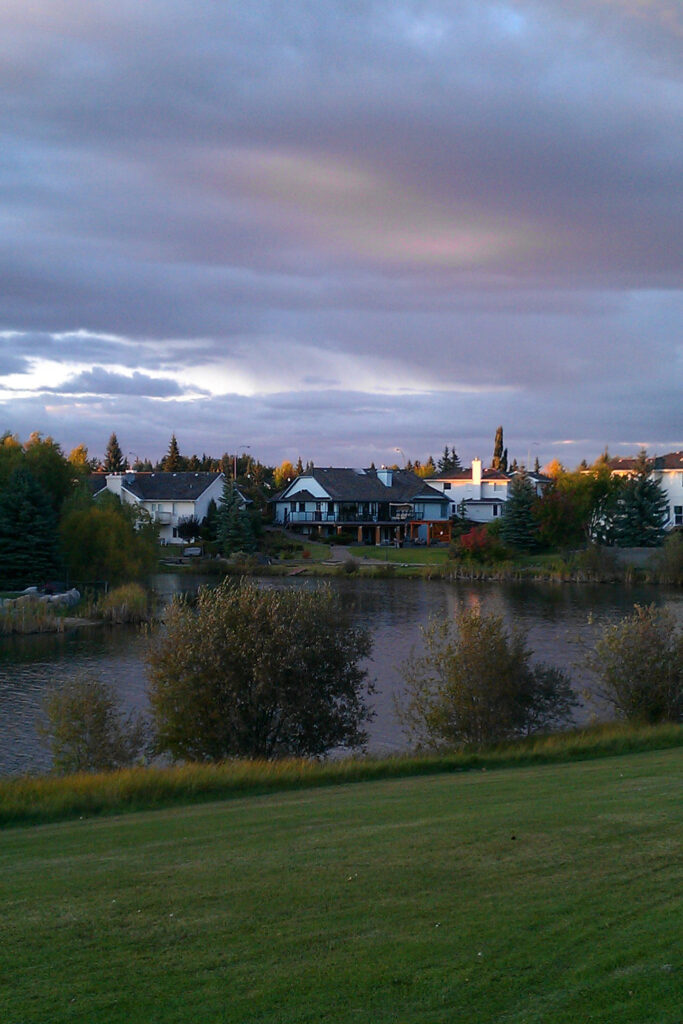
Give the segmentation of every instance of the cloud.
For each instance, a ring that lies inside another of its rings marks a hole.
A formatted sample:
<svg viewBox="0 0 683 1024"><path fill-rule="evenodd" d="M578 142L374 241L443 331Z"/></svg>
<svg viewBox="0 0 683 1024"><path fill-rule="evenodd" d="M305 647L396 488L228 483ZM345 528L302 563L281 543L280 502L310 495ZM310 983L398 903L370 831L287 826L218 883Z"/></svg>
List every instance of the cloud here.
<svg viewBox="0 0 683 1024"><path fill-rule="evenodd" d="M5 113L0 144L0 372L8 378L3 415L59 435L80 417L93 435L119 414L127 425L131 396L146 413L130 420L134 447L166 443L176 414L199 450L223 447L230 432L259 437L268 451L292 443L306 451L358 452L406 424L412 432L401 446L460 436L480 445L504 418L531 437L580 438L587 448L615 437L648 436L658 444L681 430L668 382L680 367L682 249L681 10L675 0L485 0L405 2L305 3L232 5L68 0L60 4L7 2L0 12L0 95ZM193 427L181 400L192 396Z"/></svg>

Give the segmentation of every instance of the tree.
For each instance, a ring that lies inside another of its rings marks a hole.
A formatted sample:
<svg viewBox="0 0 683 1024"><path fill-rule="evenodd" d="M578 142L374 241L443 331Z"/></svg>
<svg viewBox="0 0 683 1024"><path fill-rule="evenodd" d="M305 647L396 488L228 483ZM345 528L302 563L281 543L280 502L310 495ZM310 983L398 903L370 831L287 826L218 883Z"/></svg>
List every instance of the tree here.
<svg viewBox="0 0 683 1024"><path fill-rule="evenodd" d="M599 682L592 696L606 702L613 707L618 716L629 720L653 723L664 721L680 722L683 718L683 631L671 612L654 606L644 607L635 605L633 614L603 629L587 659Z"/></svg>
<svg viewBox="0 0 683 1024"><path fill-rule="evenodd" d="M46 721L39 724L39 732L51 747L54 769L61 773L116 770L132 764L140 758L148 741L148 728L142 717L124 714L119 700L113 689L102 681L81 675L62 688L50 692L43 705Z"/></svg>
<svg viewBox="0 0 683 1024"><path fill-rule="evenodd" d="M116 434L112 433L107 445L104 462L104 471L108 473L120 473L125 471L126 467L126 461L121 450Z"/></svg>
<svg viewBox="0 0 683 1024"><path fill-rule="evenodd" d="M228 556L238 551L244 551L248 552L254 550L254 538L250 519L248 514L243 506L240 495L232 481L226 480L223 487L221 499L216 518L216 538L224 555Z"/></svg>
<svg viewBox="0 0 683 1024"><path fill-rule="evenodd" d="M201 525L196 516L187 516L179 519L177 529L178 535L182 540L191 542L201 535Z"/></svg>
<svg viewBox="0 0 683 1024"><path fill-rule="evenodd" d="M502 472L507 472L508 460L507 448L504 448L503 433L502 425L497 428L494 441L494 447L491 467Z"/></svg>
<svg viewBox="0 0 683 1024"><path fill-rule="evenodd" d="M664 537L664 526L669 516L667 497L658 480L651 476L651 468L645 450L641 450L635 468L635 474L626 480L611 510L612 530L615 543L620 547L655 546L661 544Z"/></svg>
<svg viewBox="0 0 683 1024"><path fill-rule="evenodd" d="M86 445L81 444L71 450L68 459L69 464L80 474L85 475L95 472L99 464L98 460L89 458L89 453Z"/></svg>
<svg viewBox="0 0 683 1024"><path fill-rule="evenodd" d="M396 706L405 733L414 744L433 748L488 744L560 726L569 720L576 701L567 678L561 670L544 664L530 665L531 652L522 632L509 633L501 616L484 614L476 609L459 611L454 622L433 621L423 631L424 653L411 656L403 672L407 697Z"/></svg>
<svg viewBox="0 0 683 1024"><path fill-rule="evenodd" d="M296 473L298 476L303 475L304 469L301 457L299 455L296 467Z"/></svg>
<svg viewBox="0 0 683 1024"><path fill-rule="evenodd" d="M10 476L7 485L0 493L0 589L19 589L31 584L39 584L55 574L57 566L56 543L56 516L48 495L27 467L20 465Z"/></svg>
<svg viewBox="0 0 683 1024"><path fill-rule="evenodd" d="M39 433L33 432L24 446L26 466L48 496L55 512L59 513L64 501L74 489L74 471L62 451L61 446L50 437L43 438Z"/></svg>
<svg viewBox="0 0 683 1024"><path fill-rule="evenodd" d="M451 451L446 444L442 455L437 464L438 473L443 476L444 475L460 472L463 469L454 445Z"/></svg>
<svg viewBox="0 0 683 1024"><path fill-rule="evenodd" d="M274 471L274 478L275 486L279 489L286 487L289 482L295 478L296 474L293 464L289 460L285 460Z"/></svg>
<svg viewBox="0 0 683 1024"><path fill-rule="evenodd" d="M179 759L214 761L230 757L275 758L283 756L321 756L334 747L362 745L366 738L362 725L371 717L365 703L366 672L359 664L370 652L369 632L350 625L330 589L263 589L247 581L236 583L226 580L216 588L200 590L195 609L177 598L167 611L165 632L157 637L149 655L150 693L159 750Z"/></svg>
<svg viewBox="0 0 683 1024"><path fill-rule="evenodd" d="M143 578L155 569L158 555L158 529L145 510L135 506L121 503L116 495L108 493L94 501L88 497L82 498L66 511L60 524L59 533L62 554L72 578L80 582L93 583L103 581L115 584Z"/></svg>
<svg viewBox="0 0 683 1024"><path fill-rule="evenodd" d="M504 543L521 551L529 551L538 546L538 524L534 515L534 508L537 500L534 488L526 473L521 472L514 476L508 487L508 497L505 503L501 529L501 537Z"/></svg>
<svg viewBox="0 0 683 1024"><path fill-rule="evenodd" d="M183 461L179 449L175 434L173 433L170 441L168 450L166 455L162 461L162 470L168 472L179 472L183 467Z"/></svg>

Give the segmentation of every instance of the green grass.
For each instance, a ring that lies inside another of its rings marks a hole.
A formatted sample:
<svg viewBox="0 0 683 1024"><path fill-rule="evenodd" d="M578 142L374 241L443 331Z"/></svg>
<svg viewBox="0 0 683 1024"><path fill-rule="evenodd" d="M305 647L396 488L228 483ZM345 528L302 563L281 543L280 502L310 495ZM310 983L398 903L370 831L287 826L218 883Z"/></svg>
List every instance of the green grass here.
<svg viewBox="0 0 683 1024"><path fill-rule="evenodd" d="M445 772L461 772L590 759L683 746L683 727L678 725L642 726L615 723L536 737L483 750L429 755L404 755L387 758L358 757L322 762L299 759L266 762L239 760L218 764L190 764L168 768L137 768L101 774L85 773L67 776L31 776L0 779L0 826L37 824L90 815L104 815L155 808L163 806L278 792L285 790Z"/></svg>
<svg viewBox="0 0 683 1024"><path fill-rule="evenodd" d="M354 546L349 547L354 558L362 559L364 557L384 561L400 563L424 565L445 565L448 560L448 547L438 547L426 546L396 548L392 546Z"/></svg>
<svg viewBox="0 0 683 1024"><path fill-rule="evenodd" d="M143 1024L304 1024L308 1022L394 1024L584 1024L673 1024L681 1019L680 933L683 885L680 856L683 811L680 749L512 771L438 775L298 791L92 821L76 821L5 832L0 838L3 942L0 946L0 1020L25 1024L54 1022Z"/></svg>

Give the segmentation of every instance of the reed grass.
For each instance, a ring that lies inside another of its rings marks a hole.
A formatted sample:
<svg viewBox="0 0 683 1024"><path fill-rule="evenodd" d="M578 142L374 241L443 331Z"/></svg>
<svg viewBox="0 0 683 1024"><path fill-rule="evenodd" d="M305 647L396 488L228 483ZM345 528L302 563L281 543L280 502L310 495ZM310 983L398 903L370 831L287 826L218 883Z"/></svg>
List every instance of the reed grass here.
<svg viewBox="0 0 683 1024"><path fill-rule="evenodd" d="M43 601L27 599L21 599L17 602L3 605L0 609L0 635L44 633L45 632L61 632L64 628L63 610L59 615L55 606Z"/></svg>
<svg viewBox="0 0 683 1024"><path fill-rule="evenodd" d="M289 759L269 762L237 760L216 764L188 764L171 767L137 767L109 773L95 774L83 773L67 776L25 776L0 780L0 826L35 824L84 816L114 814L196 802L390 778L498 769L586 760L683 746L683 726L673 724L646 726L612 723L579 730L535 737L485 749L435 755L431 754L402 755L383 759L359 756L321 762L303 759Z"/></svg>
<svg viewBox="0 0 683 1024"><path fill-rule="evenodd" d="M110 624L137 624L148 621L151 616L151 594L138 583L129 583L112 589L98 599L95 604L93 611L96 617Z"/></svg>

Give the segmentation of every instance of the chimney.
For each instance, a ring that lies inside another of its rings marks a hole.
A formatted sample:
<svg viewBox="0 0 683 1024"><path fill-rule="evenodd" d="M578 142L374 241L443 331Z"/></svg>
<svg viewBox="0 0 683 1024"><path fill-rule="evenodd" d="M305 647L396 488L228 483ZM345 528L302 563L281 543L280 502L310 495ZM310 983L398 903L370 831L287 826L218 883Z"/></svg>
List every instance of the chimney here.
<svg viewBox="0 0 683 1024"><path fill-rule="evenodd" d="M479 489L478 497L481 497L482 469L482 464L479 458L472 459L472 483L474 487Z"/></svg>
<svg viewBox="0 0 683 1024"><path fill-rule="evenodd" d="M380 481L387 487L392 487L393 475L392 470L387 468L383 466L380 470L377 471L377 476Z"/></svg>

